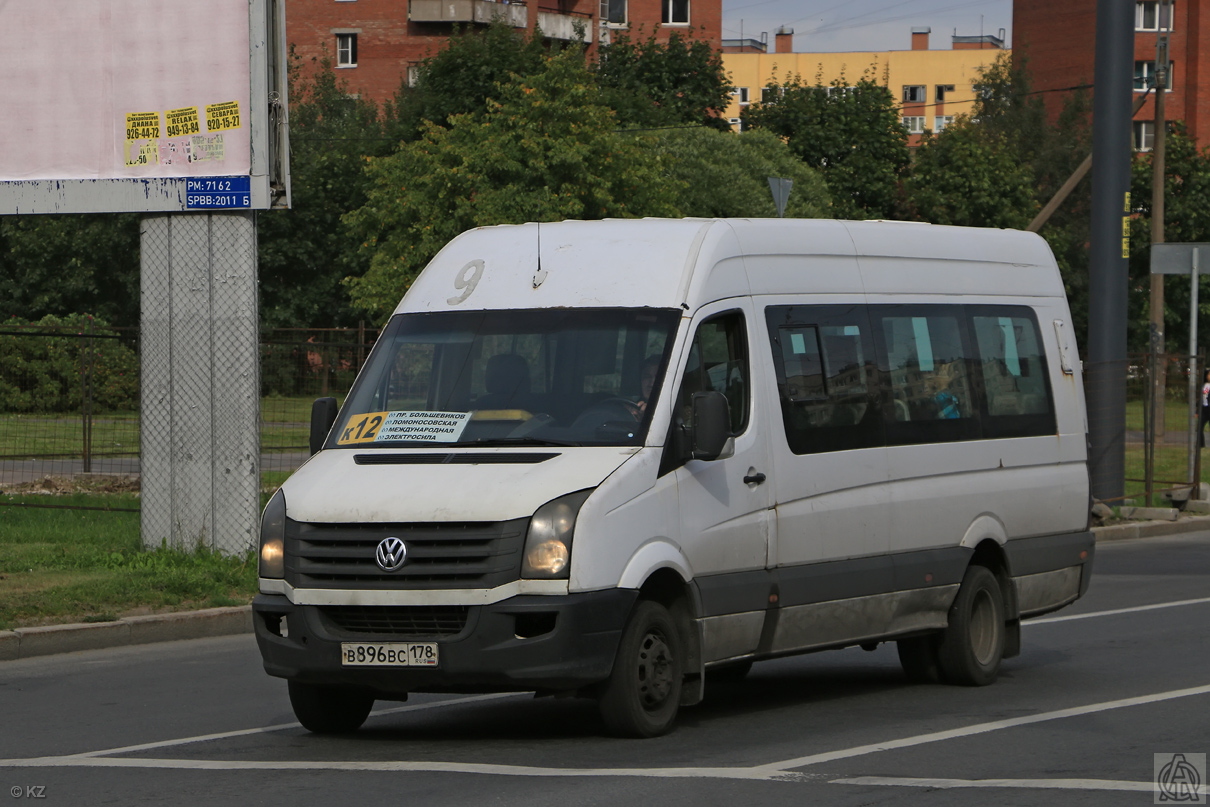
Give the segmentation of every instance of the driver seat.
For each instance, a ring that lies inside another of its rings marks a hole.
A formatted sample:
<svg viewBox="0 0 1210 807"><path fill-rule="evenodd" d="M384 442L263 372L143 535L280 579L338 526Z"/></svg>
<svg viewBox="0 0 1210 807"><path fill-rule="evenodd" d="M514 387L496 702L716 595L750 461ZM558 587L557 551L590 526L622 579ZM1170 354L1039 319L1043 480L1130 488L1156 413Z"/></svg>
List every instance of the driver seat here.
<svg viewBox="0 0 1210 807"><path fill-rule="evenodd" d="M517 354L497 354L488 360L485 371L485 394L478 398L475 405L479 409L527 409L527 400L530 390L530 372L528 363L525 358Z"/></svg>

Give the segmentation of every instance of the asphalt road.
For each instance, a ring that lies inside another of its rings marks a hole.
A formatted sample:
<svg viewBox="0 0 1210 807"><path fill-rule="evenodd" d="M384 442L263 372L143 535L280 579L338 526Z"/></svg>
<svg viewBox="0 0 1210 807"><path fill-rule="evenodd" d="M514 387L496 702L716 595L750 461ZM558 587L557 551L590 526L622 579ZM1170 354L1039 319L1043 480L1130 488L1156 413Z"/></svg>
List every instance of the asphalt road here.
<svg viewBox="0 0 1210 807"><path fill-rule="evenodd" d="M1210 745L1210 531L1170 538L1115 542L1098 547L1096 574L1088 597L1064 611L1026 624L1022 655L1005 663L999 682L986 688L909 685L903 679L893 646L832 652L759 664L743 683L711 686L704 704L684 711L679 728L668 737L638 741L605 738L591 702L518 696L416 696L406 705L383 703L358 735L336 739L310 735L293 722L283 683L264 675L250 635L0 662L0 799L65 805L352 805L385 803L417 805L687 805L1054 804L1151 805L1155 755L1181 753L1194 765Z"/></svg>

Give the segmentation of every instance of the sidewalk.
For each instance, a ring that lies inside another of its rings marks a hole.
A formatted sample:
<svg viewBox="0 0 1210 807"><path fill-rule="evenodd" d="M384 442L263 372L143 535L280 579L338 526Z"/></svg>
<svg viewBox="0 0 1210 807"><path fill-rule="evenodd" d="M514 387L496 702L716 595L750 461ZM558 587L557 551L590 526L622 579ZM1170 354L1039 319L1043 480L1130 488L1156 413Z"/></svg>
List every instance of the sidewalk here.
<svg viewBox="0 0 1210 807"><path fill-rule="evenodd" d="M109 622L32 627L0 632L0 662L46 655L153 643L251 633L253 629L253 617L250 605L119 619ZM1182 515L1178 519L1131 522L1094 528L1097 542L1168 536L1210 529L1210 515Z"/></svg>

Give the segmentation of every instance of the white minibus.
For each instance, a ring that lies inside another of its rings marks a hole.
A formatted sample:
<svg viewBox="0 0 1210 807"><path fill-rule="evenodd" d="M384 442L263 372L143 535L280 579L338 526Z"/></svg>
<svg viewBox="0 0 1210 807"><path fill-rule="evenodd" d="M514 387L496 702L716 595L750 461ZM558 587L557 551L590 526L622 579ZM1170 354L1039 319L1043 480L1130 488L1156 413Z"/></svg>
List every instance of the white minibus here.
<svg viewBox="0 0 1210 807"><path fill-rule="evenodd" d="M312 732L357 730L377 699L402 701L412 692L534 692L596 698L605 728L618 735L645 737L669 731L680 707L700 702L712 672L738 678L757 660L894 640L907 679L985 686L1020 648L1020 621L1073 603L1089 585L1093 557L1085 414L1079 359L1060 273L1044 240L1026 232L907 223L818 220L641 219L511 225L473 229L450 242L417 278L389 320L341 408L329 397L313 406L311 457L272 497L262 518L255 631L268 674L286 678L295 715Z"/></svg>

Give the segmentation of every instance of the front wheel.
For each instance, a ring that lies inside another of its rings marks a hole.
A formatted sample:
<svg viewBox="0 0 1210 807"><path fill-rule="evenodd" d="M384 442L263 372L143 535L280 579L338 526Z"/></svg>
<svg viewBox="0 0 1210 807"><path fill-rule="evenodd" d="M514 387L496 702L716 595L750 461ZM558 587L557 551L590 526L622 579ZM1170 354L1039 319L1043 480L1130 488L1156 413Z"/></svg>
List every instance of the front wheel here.
<svg viewBox="0 0 1210 807"><path fill-rule="evenodd" d="M288 681L289 695L294 713L303 727L314 733L325 734L348 733L355 731L363 724L372 708L375 698L356 690L341 687L317 685L293 681Z"/></svg>
<svg viewBox="0 0 1210 807"><path fill-rule="evenodd" d="M941 636L937 650L939 667L944 678L949 683L972 686L984 686L992 683L997 679L1005 644L1005 622L1003 597L999 583L993 573L985 567L973 565L968 568L954 603L949 611L949 624Z"/></svg>
<svg viewBox="0 0 1210 807"><path fill-rule="evenodd" d="M624 630L611 673L600 696L598 705L602 718L610 732L618 736L644 738L662 735L672 729L679 707L684 667L683 645L675 621L666 608L656 602L644 600L638 603Z"/></svg>

